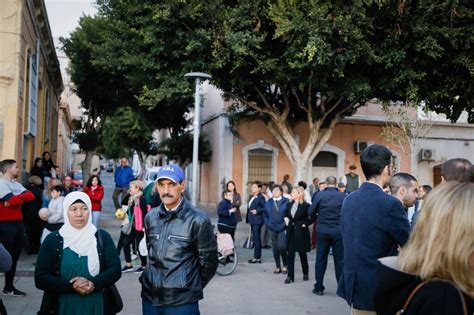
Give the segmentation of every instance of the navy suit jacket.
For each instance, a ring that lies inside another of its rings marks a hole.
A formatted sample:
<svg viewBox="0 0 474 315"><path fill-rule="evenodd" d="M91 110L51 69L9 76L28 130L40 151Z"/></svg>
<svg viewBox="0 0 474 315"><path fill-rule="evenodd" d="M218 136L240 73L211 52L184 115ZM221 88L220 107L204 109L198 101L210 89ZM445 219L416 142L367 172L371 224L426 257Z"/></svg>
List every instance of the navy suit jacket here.
<svg viewBox="0 0 474 315"><path fill-rule="evenodd" d="M259 193L258 194L247 209L247 223L251 224L252 225L257 225L265 223L263 217L266 211L265 207L266 201L263 195ZM253 215L250 211L254 209L255 209L257 210L257 214Z"/></svg>
<svg viewBox="0 0 474 315"><path fill-rule="evenodd" d="M360 188L347 196L343 203L341 214L341 232L344 249L344 260L343 269L338 286L338 295L346 299L347 303L354 308L360 310L375 311L374 300L377 278L376 266L378 258L397 255L397 245L403 246L408 240L410 228L406 212L399 200L387 194L377 185L366 181Z"/></svg>
<svg viewBox="0 0 474 315"><path fill-rule="evenodd" d="M317 225L317 231L322 233L335 234L340 234L340 215L343 202L347 195L340 192L336 187L329 187L324 190L317 193L313 199L309 212L313 222L317 215L318 222Z"/></svg>

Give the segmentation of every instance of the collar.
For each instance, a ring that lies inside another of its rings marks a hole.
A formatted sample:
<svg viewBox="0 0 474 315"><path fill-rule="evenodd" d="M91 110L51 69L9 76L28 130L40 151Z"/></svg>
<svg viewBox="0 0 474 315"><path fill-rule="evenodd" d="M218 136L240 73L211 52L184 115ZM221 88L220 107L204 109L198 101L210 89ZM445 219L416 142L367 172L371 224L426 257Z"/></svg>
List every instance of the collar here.
<svg viewBox="0 0 474 315"><path fill-rule="evenodd" d="M282 200L282 196L281 196L278 198L273 197L274 201L278 202L278 201Z"/></svg>
<svg viewBox="0 0 474 315"><path fill-rule="evenodd" d="M383 191L383 187L377 183L369 181L364 182L371 185L374 185L378 187Z"/></svg>

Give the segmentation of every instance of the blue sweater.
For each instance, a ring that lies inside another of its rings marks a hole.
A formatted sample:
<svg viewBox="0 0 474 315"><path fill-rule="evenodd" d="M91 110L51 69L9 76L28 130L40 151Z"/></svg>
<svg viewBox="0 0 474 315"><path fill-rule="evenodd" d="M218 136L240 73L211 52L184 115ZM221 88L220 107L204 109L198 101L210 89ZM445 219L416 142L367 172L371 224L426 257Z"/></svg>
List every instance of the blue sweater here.
<svg viewBox="0 0 474 315"><path fill-rule="evenodd" d="M237 221L234 215L234 213L230 213L229 210L234 207L233 206L232 204L229 200L225 199L219 203L217 210L218 218L218 224L221 224L232 227L236 227L237 223Z"/></svg>
<svg viewBox="0 0 474 315"><path fill-rule="evenodd" d="M116 187L120 188L124 188L128 187L130 182L134 179L133 171L131 167L127 166L124 167L120 166L116 167L114 176Z"/></svg>
<svg viewBox="0 0 474 315"><path fill-rule="evenodd" d="M285 211L287 207L288 203L288 198L283 197L278 201L276 201L272 198L268 200L265 207L266 211L264 218L265 219L265 223L270 230L274 232L280 232L286 229L286 225L284 221Z"/></svg>

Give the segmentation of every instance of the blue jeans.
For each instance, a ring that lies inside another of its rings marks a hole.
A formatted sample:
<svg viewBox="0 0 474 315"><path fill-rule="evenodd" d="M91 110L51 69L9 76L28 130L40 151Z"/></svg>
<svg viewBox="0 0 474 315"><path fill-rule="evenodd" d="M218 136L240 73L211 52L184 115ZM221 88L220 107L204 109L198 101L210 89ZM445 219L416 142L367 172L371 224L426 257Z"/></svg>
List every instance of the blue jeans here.
<svg viewBox="0 0 474 315"><path fill-rule="evenodd" d="M257 259L261 259L261 245L262 247L261 240L261 234L262 224L251 224L252 237L254 244L254 256L253 258Z"/></svg>
<svg viewBox="0 0 474 315"><path fill-rule="evenodd" d="M91 211L92 217L92 222L94 226L96 226L97 229L99 229L100 219L101 215L101 211Z"/></svg>
<svg viewBox="0 0 474 315"><path fill-rule="evenodd" d="M323 291L325 288L323 282L324 277L327 266L327 260L330 248L334 249L333 250L333 256L335 267L336 279L338 283L339 281L342 270L343 262L343 247L342 238L339 233L334 234L319 232L317 234L317 248L315 269L316 281L314 288L319 291Z"/></svg>
<svg viewBox="0 0 474 315"><path fill-rule="evenodd" d="M142 299L142 307L143 315L200 315L198 302L186 304L175 306L155 306L150 302L146 299Z"/></svg>

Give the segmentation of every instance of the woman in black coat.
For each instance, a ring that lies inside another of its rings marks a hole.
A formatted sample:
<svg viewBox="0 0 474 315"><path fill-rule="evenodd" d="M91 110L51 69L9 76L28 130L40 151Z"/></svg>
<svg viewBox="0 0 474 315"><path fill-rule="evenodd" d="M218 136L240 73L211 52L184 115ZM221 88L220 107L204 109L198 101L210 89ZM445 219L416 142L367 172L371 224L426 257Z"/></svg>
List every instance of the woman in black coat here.
<svg viewBox="0 0 474 315"><path fill-rule="evenodd" d="M30 171L30 176L38 176L41 180L41 188L44 189L44 178L46 174L46 173L43 167L43 162L42 158L39 158L39 157L35 159L34 164Z"/></svg>
<svg viewBox="0 0 474 315"><path fill-rule="evenodd" d="M310 235L308 227L311 223L308 213L309 205L304 199L304 189L299 186L292 189L291 196L291 200L286 209L285 218L285 222L287 225L288 249L288 277L284 282L287 284L294 282L294 267L295 253L298 252L300 257L303 271L303 280L307 282L309 269L307 255L306 253L310 251Z"/></svg>

